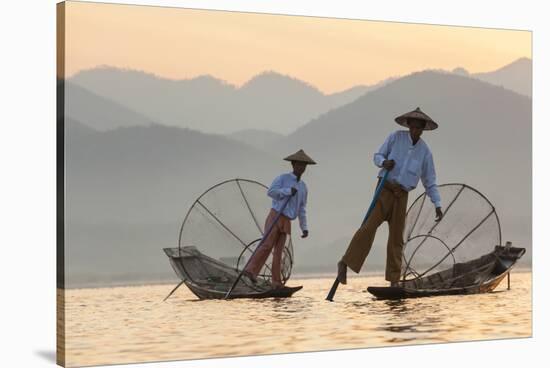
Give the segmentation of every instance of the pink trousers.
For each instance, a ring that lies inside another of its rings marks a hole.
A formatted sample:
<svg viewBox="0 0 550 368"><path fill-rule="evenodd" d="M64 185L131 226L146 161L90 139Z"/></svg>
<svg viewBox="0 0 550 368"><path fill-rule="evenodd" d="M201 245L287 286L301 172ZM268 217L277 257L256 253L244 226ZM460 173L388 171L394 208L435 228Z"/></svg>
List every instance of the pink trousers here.
<svg viewBox="0 0 550 368"><path fill-rule="evenodd" d="M273 253L271 271L273 284L281 284L281 262L287 234L290 234L291 228L291 223L290 219L283 215L281 215L269 234L260 247L251 258L245 270L257 276L266 262L271 252ZM268 231L272 223L277 216L277 212L273 209L271 209L266 219L264 227L264 232Z"/></svg>

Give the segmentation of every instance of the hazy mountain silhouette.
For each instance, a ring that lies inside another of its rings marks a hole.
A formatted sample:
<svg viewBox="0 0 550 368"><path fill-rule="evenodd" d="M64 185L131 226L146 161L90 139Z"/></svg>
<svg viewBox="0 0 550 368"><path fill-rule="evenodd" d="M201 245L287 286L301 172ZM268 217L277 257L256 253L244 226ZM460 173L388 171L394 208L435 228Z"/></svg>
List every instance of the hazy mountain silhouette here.
<svg viewBox="0 0 550 368"><path fill-rule="evenodd" d="M265 72L253 78L238 89L235 102L236 112L240 117L241 123L248 128L253 128L259 126L269 127L270 130L281 133L290 132L294 130L303 123L318 115L322 109L326 109L327 102L324 95L314 87L296 79L273 72Z"/></svg>
<svg viewBox="0 0 550 368"><path fill-rule="evenodd" d="M213 132L217 129L221 132L226 131L232 126L231 109L231 97L235 91L234 87L212 77L205 76L192 79L179 81L161 78L152 74L130 70L104 67L79 72L68 80L98 94L140 113L153 118L155 122L185 128L203 128L200 130Z"/></svg>
<svg viewBox="0 0 550 368"><path fill-rule="evenodd" d="M227 136L240 142L245 143L262 150L265 150L265 147L271 146L276 142L284 136L284 135L265 130L253 129L248 129L233 133Z"/></svg>
<svg viewBox="0 0 550 368"><path fill-rule="evenodd" d="M93 92L151 118L156 122L172 126L185 127L212 133L231 133L241 130L262 128L280 133L289 133L304 123L335 107L351 102L372 87L359 86L331 95L325 95L316 88L299 80L273 72L266 72L256 76L239 88L210 76L204 76L187 80L173 80L161 78L144 72L106 67L82 71L71 77L70 81Z"/></svg>
<svg viewBox="0 0 550 368"><path fill-rule="evenodd" d="M76 119L88 125L92 121L103 125L93 127L100 130L121 126L146 124L152 121L167 125L190 128L206 132L227 134L243 130L257 129L286 134L296 130L305 123L335 108L348 104L368 92L386 85L396 78L389 78L371 86L356 86L341 92L326 95L306 82L274 72L265 72L254 77L239 88L211 76L205 76L184 80L171 80L140 71L113 68L106 66L79 72L69 80L84 88L71 93L76 100L71 114L77 114ZM463 68L458 67L450 73L483 80L527 96L531 96L532 64L531 59L523 58L492 72L471 74ZM111 113L100 106L93 106L77 101L86 101L86 91L117 103L119 108L134 111L133 123L118 120L116 112ZM105 115L103 119L98 119L98 114Z"/></svg>
<svg viewBox="0 0 550 368"><path fill-rule="evenodd" d="M106 98L98 95L70 82L65 82L65 115L74 119L88 126L101 131L113 129L126 126L141 126L151 124L151 119L128 108Z"/></svg>
<svg viewBox="0 0 550 368"><path fill-rule="evenodd" d="M352 102L367 92L368 92L385 85L398 78L391 77L383 80L375 84L370 86L366 86L362 85L356 86L341 92L335 93L328 96L330 103L329 102L330 109L336 108Z"/></svg>
<svg viewBox="0 0 550 368"><path fill-rule="evenodd" d="M497 86L501 86L505 88L520 94L531 97L532 93L532 61L528 58L521 58L494 71L483 73L476 73L470 74L465 68L459 67L455 68L452 73L463 76L466 76L479 79Z"/></svg>
<svg viewBox="0 0 550 368"><path fill-rule="evenodd" d="M532 96L532 60L528 58L521 58L512 63L492 72L471 74L472 76L495 85L500 86L530 97Z"/></svg>
<svg viewBox="0 0 550 368"><path fill-rule="evenodd" d="M113 280L151 281L174 277L161 248L175 245L181 220L190 205L206 188L225 179L237 177L252 178L267 184L278 174L290 170L283 157L303 147L319 164L308 168L303 179L310 189L308 211L311 236L305 240L295 237L296 272L333 268L360 222L371 199L377 171L372 162L372 156L390 132L401 128L392 119L419 106L441 124L439 130L424 133L423 137L432 149L440 183L464 182L478 189L493 202L501 219L503 238L531 249L531 99L478 80L448 73L423 72L406 76L365 94L351 103L328 112L311 121L288 136L272 136L275 140L261 150L223 136L155 124L147 126L127 127L102 132L96 131L73 119L66 121L67 271L69 284L77 285L85 281L106 282ZM384 264L386 231L383 225L365 270ZM409 197L409 203L424 190L420 185Z"/></svg>
<svg viewBox="0 0 550 368"><path fill-rule="evenodd" d="M68 145L72 145L80 142L85 139L97 136L100 132L96 130L85 124L83 124L69 116L65 118L65 132L68 133L66 143Z"/></svg>

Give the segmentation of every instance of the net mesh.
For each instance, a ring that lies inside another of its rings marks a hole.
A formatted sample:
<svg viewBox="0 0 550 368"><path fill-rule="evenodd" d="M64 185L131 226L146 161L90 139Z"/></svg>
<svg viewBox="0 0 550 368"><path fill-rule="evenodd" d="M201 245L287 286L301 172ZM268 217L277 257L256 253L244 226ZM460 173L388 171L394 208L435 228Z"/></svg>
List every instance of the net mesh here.
<svg viewBox="0 0 550 368"><path fill-rule="evenodd" d="M499 220L494 207L485 196L475 189L464 184L446 184L438 187L442 203L446 206L443 219L439 222L435 222L435 214L433 205L425 193L418 197L408 210L405 228L405 243L403 255L404 259L402 274L404 280L410 280L433 274L452 267L457 263L465 262L479 257L492 251L496 245L501 245L501 233Z"/></svg>
<svg viewBox="0 0 550 368"><path fill-rule="evenodd" d="M267 194L267 187L261 183L244 179L233 179L216 185L201 195L190 208L181 226L178 248L183 255L190 254L200 256L196 260L183 262L186 278L198 284L219 281L229 285L242 270L260 242L263 235L265 219L271 206L271 201ZM284 284L290 276L293 262L293 249L291 236L287 236L286 242L281 263L281 278ZM272 255L270 255L258 276L258 284L253 286L256 290L260 285L270 286L272 275L271 267ZM224 269L224 277L220 277L220 269ZM242 283L246 285L247 279L242 277ZM215 263L216 267L209 267Z"/></svg>

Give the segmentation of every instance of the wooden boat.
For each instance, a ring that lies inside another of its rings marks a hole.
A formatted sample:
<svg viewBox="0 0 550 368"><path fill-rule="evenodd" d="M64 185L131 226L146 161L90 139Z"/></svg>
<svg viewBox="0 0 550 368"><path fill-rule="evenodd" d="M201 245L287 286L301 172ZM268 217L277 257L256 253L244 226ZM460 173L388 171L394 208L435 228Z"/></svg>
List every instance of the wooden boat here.
<svg viewBox="0 0 550 368"><path fill-rule="evenodd" d="M496 246L493 252L484 255L476 259L463 263L455 263L451 268L424 277L403 281L400 287L368 287L367 291L379 299L394 299L413 298L444 295L475 294L489 292L495 289L505 277L509 275L512 268L525 252L525 248Z"/></svg>
<svg viewBox="0 0 550 368"><path fill-rule="evenodd" d="M282 286L284 287L273 289L266 289L262 291L252 291L248 289L236 287L234 291L230 295L228 299L236 299L249 298L253 299L276 298L287 298L292 296L296 292L302 289L303 286L292 287ZM215 290L210 287L202 287L192 282L184 282L187 287L200 299L224 299L231 284L226 288L222 290Z"/></svg>
<svg viewBox="0 0 550 368"><path fill-rule="evenodd" d="M271 199L266 195L267 187L256 181L237 178L221 182L209 188L194 201L181 224L177 247L164 249L175 272L182 281L175 287L165 299L169 298L183 283L200 299L275 298L289 298L303 286L291 287L286 286L275 288L271 285L272 275L269 260L262 267L255 282L240 274L246 266L246 258L251 256L260 244L263 236L262 218L270 207ZM292 237L288 236L283 250L280 279L284 286L290 277L293 264L293 254ZM233 290L229 292L238 277L239 281Z"/></svg>
<svg viewBox="0 0 550 368"><path fill-rule="evenodd" d="M194 246L187 246L179 248L164 248L163 250L169 258L170 263L176 273L181 279L184 284L200 299L224 299L229 289L238 276L238 271L222 262L201 253ZM231 294L229 299L248 298L252 298L256 299L265 298L284 298L289 297L302 288L302 286L290 287L273 288L270 283L260 280L255 284L244 278L242 279Z"/></svg>

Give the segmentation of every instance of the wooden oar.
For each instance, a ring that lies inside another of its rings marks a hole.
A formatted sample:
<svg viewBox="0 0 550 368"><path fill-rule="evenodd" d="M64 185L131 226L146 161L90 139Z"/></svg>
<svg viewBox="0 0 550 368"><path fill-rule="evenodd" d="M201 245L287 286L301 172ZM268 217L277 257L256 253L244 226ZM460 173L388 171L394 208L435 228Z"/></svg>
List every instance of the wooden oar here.
<svg viewBox="0 0 550 368"><path fill-rule="evenodd" d="M164 299L163 302L167 300L180 286L185 282L182 280Z"/></svg>
<svg viewBox="0 0 550 368"><path fill-rule="evenodd" d="M277 214L274 220L270 225L268 229L264 234L260 242L246 263L242 270L229 290L226 294L224 298L225 300L228 299L234 289L242 277L249 263L258 249L262 246L264 242L267 238L275 225L279 219L283 212L293 195L292 193L284 203L281 209ZM300 180L298 177L298 182Z"/></svg>
<svg viewBox="0 0 550 368"><path fill-rule="evenodd" d="M375 191L375 193L370 205L367 211L363 221L361 225L362 226L364 225L375 206L381 191L386 180L389 172L390 171L386 170L382 178ZM335 294L340 282L337 277L334 282L328 294L327 295L326 300L330 301L332 302Z"/></svg>

